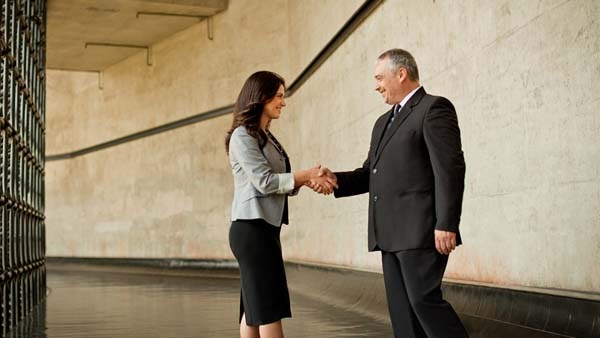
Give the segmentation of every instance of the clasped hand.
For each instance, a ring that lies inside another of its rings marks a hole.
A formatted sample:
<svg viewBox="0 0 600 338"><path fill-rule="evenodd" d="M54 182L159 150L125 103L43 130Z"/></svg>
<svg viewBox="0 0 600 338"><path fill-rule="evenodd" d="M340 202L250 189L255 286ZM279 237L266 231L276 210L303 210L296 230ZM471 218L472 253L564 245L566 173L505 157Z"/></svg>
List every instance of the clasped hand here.
<svg viewBox="0 0 600 338"><path fill-rule="evenodd" d="M338 188L337 182L337 178L333 172L328 168L319 165L311 170L311 177L309 181L304 184L310 188L314 191L320 194L328 195L332 193L335 188Z"/></svg>

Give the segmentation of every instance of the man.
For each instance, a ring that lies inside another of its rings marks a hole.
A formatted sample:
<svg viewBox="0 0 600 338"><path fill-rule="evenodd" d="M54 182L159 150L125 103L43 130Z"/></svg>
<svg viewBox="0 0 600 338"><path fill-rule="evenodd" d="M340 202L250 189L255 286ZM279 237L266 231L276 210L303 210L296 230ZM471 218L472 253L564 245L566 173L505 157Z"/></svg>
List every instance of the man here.
<svg viewBox="0 0 600 338"><path fill-rule="evenodd" d="M456 112L449 100L427 94L420 84L416 62L408 51L393 48L380 55L375 66L376 90L392 108L378 119L373 128L369 153L363 166L353 171L332 173L328 168L322 168L321 173L337 180L338 187L334 192L336 198L370 192L368 238L369 251L381 251L386 293L395 338L462 338L468 336L455 311L442 297L441 284L449 255L461 241L459 229L464 183L465 167ZM318 191L326 188L311 183L312 188Z"/></svg>

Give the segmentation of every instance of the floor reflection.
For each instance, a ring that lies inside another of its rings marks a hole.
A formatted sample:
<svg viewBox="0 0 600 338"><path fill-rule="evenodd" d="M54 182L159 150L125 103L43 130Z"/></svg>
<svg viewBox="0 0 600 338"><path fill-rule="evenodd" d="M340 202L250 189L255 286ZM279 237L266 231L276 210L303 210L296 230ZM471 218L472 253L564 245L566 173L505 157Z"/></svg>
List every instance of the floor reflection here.
<svg viewBox="0 0 600 338"><path fill-rule="evenodd" d="M237 317L239 294L239 281L235 279L207 277L192 277L161 275L115 273L94 271L72 271L48 268L47 285L49 289L47 300L35 309L30 317L12 332L11 338L121 337L126 338L148 337L175 338L200 337L238 337ZM296 293L291 293L293 318L284 320L284 329L288 338L310 337L314 338L351 337L392 338L389 324L381 323L355 313L319 302Z"/></svg>

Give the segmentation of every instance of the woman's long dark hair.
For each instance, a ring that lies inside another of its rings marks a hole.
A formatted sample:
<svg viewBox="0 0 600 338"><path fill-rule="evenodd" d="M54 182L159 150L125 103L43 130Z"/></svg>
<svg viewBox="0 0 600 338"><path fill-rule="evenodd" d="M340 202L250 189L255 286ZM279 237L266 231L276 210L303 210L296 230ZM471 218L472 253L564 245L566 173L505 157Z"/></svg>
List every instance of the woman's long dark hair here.
<svg viewBox="0 0 600 338"><path fill-rule="evenodd" d="M285 87L285 81L281 76L273 72L267 71L258 71L251 75L245 82L236 101L232 125L226 136L225 143L227 153L229 154L229 145L231 136L234 130L239 126L244 126L247 130L249 134L257 139L261 148L266 144L267 137L261 129L259 125L264 106L268 102L276 95L281 84Z"/></svg>

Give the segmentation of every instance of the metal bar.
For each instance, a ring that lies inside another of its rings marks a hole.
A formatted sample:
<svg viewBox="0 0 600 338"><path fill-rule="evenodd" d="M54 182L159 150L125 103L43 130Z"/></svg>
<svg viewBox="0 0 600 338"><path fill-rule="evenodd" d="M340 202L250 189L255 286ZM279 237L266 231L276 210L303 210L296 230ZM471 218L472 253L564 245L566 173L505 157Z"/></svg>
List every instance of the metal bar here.
<svg viewBox="0 0 600 338"><path fill-rule="evenodd" d="M214 20L212 16L207 18L207 31L209 41L214 39Z"/></svg>
<svg viewBox="0 0 600 338"><path fill-rule="evenodd" d="M179 17L196 18L201 20L202 19L210 17L211 16L208 16L189 14L169 13L165 12L149 12L141 11L136 13L136 18L140 19L138 18L141 16L164 16Z"/></svg>
<svg viewBox="0 0 600 338"><path fill-rule="evenodd" d="M309 64L292 83L288 86L286 96L291 96L311 77L322 64L326 62L335 51L356 30L364 20L370 16L379 5L383 3L384 0L366 0L361 6L342 27Z"/></svg>
<svg viewBox="0 0 600 338"><path fill-rule="evenodd" d="M158 127L152 128L142 131L123 137L73 152L46 156L46 161L53 161L63 159L67 159L83 155L139 139L182 127L205 120L211 119L232 112L234 107L233 105L229 105L200 114L172 122Z"/></svg>
<svg viewBox="0 0 600 338"><path fill-rule="evenodd" d="M153 66L153 50L151 46L150 45L147 49L147 65L151 66L152 64Z"/></svg>
<svg viewBox="0 0 600 338"><path fill-rule="evenodd" d="M145 46L126 44L106 43L90 42L86 42L85 44L85 48L88 48L88 46L107 47L124 48L141 49L145 49L147 54L147 65L151 66L153 64L152 55L152 51L151 46Z"/></svg>
<svg viewBox="0 0 600 338"><path fill-rule="evenodd" d="M291 84L287 89L286 97L290 97L310 78L323 63L325 63L334 52L360 25L365 19L369 17L384 0L366 0L352 16L317 55ZM179 128L206 120L219 117L233 112L234 104L201 113L173 122L168 123L164 125L138 132L92 146L71 152L46 156L44 160L51 161L66 160L125 143L137 140L177 128Z"/></svg>
<svg viewBox="0 0 600 338"><path fill-rule="evenodd" d="M88 48L88 46L109 47L122 48L145 49L148 49L148 46L135 45L127 44L107 43L93 42L85 42L85 48Z"/></svg>
<svg viewBox="0 0 600 338"><path fill-rule="evenodd" d="M20 326L17 326L45 296L45 285L44 252L39 249L44 240L43 221L43 194L44 154L40 149L44 143L45 98L44 77L45 47L45 0L5 0L1 2L0 21L0 88L0 229L0 282L3 286L0 290L1 319L0 335L4 336L14 328L18 336Z"/></svg>
<svg viewBox="0 0 600 338"><path fill-rule="evenodd" d="M73 68L52 68L52 70L64 71L77 72L81 72L88 73L86 72L93 73L97 73L102 71L100 70L85 70Z"/></svg>

